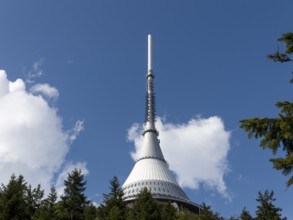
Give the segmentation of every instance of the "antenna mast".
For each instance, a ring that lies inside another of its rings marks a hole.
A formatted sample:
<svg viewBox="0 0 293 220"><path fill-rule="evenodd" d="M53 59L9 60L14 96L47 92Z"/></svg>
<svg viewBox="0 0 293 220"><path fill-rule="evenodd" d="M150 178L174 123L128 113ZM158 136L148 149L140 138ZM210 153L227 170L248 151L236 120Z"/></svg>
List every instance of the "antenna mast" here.
<svg viewBox="0 0 293 220"><path fill-rule="evenodd" d="M152 37L149 33L148 38L148 72L151 71L152 71Z"/></svg>
<svg viewBox="0 0 293 220"><path fill-rule="evenodd" d="M144 133L143 131L143 135L147 132L153 132L157 134L158 136L158 133L156 129L155 128L155 120L156 116L155 109L155 96L153 91L154 89L153 82L154 76L152 68L152 37L149 33L148 38L148 62L147 81L147 85L146 104L146 114L145 122L146 124Z"/></svg>

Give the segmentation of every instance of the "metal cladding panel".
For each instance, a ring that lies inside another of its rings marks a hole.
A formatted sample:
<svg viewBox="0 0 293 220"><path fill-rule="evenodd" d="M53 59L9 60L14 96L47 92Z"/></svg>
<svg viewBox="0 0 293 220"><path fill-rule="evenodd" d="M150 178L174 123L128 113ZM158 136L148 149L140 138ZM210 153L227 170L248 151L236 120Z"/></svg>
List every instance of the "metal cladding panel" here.
<svg viewBox="0 0 293 220"><path fill-rule="evenodd" d="M153 158L147 158L140 160L136 163L135 164L129 176L125 182L123 186L127 185L130 183L143 180L159 180L174 183L172 184L178 185L174 177L168 167L167 163L161 160L160 160Z"/></svg>
<svg viewBox="0 0 293 220"><path fill-rule="evenodd" d="M145 187L154 195L159 198L168 198L172 200L177 200L190 201L184 192L180 187L168 167L166 162L158 159L152 158L144 158L146 159L139 160L134 166L132 171L126 181L121 188L124 190L126 200L134 198L138 194L139 194L141 190Z"/></svg>
<svg viewBox="0 0 293 220"><path fill-rule="evenodd" d="M126 201L130 200L134 200L139 193L145 188L147 188L154 198L158 199L162 199L175 201L179 201L190 202L190 201L182 189L177 185L167 182L155 180L147 180L143 181L140 181L132 183L124 187L123 186L124 194L124 200Z"/></svg>
<svg viewBox="0 0 293 220"><path fill-rule="evenodd" d="M153 158L157 158L163 160L165 160L160 147L159 144L159 142L156 133L152 132L148 132L144 134L143 146L138 159L139 160L142 158L152 157Z"/></svg>

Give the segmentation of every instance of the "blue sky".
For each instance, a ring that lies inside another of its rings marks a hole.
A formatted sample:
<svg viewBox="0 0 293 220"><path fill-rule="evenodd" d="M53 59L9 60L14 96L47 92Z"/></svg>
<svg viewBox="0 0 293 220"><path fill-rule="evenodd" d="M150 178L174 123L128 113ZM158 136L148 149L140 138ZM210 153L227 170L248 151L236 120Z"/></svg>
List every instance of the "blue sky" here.
<svg viewBox="0 0 293 220"><path fill-rule="evenodd" d="M229 198L225 197L215 189L204 184L195 189L184 189L192 200L198 203L205 202L212 205L213 209L225 216L238 215L244 206L254 215L258 191L275 190L276 204L283 208L283 214L293 220L292 198L293 190L285 187L286 178L282 176L280 172L273 170L269 160L271 153L260 149L257 140L248 140L247 135L239 127L239 119L261 116L275 117L278 112L274 105L276 101L292 100L291 89L289 82L292 66L273 63L266 59L266 55L284 46L275 40L283 34L292 30L292 1L227 1L128 1L46 1L28 0L26 1L0 1L0 69L5 70L9 81L13 82L18 78L22 79L29 94L37 95L31 88L38 84L46 84L59 93L44 94L44 90L40 91L50 108L58 112L50 113L56 122L58 128L64 136L59 141L63 143L61 159L52 166L50 172L54 174L54 179L68 167L78 164L87 171L87 195L97 203L102 201L102 193L108 192L109 180L116 174L123 184L132 168L133 161L129 153L135 150L133 142L127 140L128 131L134 123L144 122L145 75L147 70L147 34L151 33L153 37L153 68L156 76L155 85L157 104L157 113L166 123L185 124L193 118L208 118L215 116L221 118L226 131L230 132L229 149L226 159L228 167L223 176ZM14 88L22 88L21 84L15 84ZM190 152L190 154L200 154L200 152ZM40 72L39 76L29 77ZM78 127L82 123L84 130Z"/></svg>

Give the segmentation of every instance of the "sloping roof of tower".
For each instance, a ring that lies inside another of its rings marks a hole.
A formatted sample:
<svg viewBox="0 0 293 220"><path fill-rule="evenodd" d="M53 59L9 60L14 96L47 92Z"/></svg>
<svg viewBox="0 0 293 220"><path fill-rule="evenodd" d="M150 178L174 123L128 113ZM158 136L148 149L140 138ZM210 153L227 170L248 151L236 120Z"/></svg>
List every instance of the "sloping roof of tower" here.
<svg viewBox="0 0 293 220"><path fill-rule="evenodd" d="M153 90L153 85L154 75L152 69L152 48L151 35L148 35L148 61L147 84L146 109L146 117L143 134L144 138L143 142L143 146L132 170L122 187L125 193L124 198L127 201L134 200L141 190L146 187L150 191L154 198L181 202L193 205L199 207L191 202L187 196L181 188L170 170L161 150L159 143L158 136L159 134L155 127L155 120L156 116L155 111L155 98Z"/></svg>

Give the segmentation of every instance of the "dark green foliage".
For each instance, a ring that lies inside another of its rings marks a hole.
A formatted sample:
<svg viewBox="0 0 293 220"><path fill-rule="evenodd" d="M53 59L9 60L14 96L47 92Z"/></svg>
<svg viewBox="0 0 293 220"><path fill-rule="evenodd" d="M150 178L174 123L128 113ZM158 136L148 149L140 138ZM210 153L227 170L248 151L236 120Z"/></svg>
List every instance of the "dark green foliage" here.
<svg viewBox="0 0 293 220"><path fill-rule="evenodd" d="M282 37L278 39L278 41L282 41L285 42L286 48L286 49L285 53L287 54L289 54L293 53L293 33L291 32L289 32L285 34L284 33Z"/></svg>
<svg viewBox="0 0 293 220"><path fill-rule="evenodd" d="M89 204L85 207L83 216L83 220L92 220L96 219L97 215L97 208L91 203Z"/></svg>
<svg viewBox="0 0 293 220"><path fill-rule="evenodd" d="M0 190L1 191L0 202L0 220L8 220L6 219L14 220L21 219L23 220L30 219L30 215L26 199L27 199L27 184L24 179L23 176L16 177L15 175L12 175L10 180L6 187L3 183Z"/></svg>
<svg viewBox="0 0 293 220"><path fill-rule="evenodd" d="M177 212L176 215L178 220L198 220L199 218L199 216L187 210L182 210L184 211Z"/></svg>
<svg viewBox="0 0 293 220"><path fill-rule="evenodd" d="M60 220L64 219L81 220L95 220L97 215L96 212L96 207L89 202L84 194L85 186L86 183L80 170L74 170L68 176L67 180L64 181L65 187L64 194L59 202L56 203L58 197L55 188L52 188L47 198L43 200L44 192L39 184L36 188L33 188L25 182L24 177L20 175L19 177L12 175L10 180L7 185L2 184L0 188L0 220Z"/></svg>
<svg viewBox="0 0 293 220"><path fill-rule="evenodd" d="M267 189L263 195L261 192L259 192L257 200L259 204L257 207L256 216L256 220L285 220L288 218L283 218L281 217L281 213L282 209L275 206L273 203L276 199L274 197L273 199L274 193L273 191L269 192Z"/></svg>
<svg viewBox="0 0 293 220"><path fill-rule="evenodd" d="M281 158L274 158L270 160L273 164L275 169L282 170L282 173L286 176L292 173L293 169L293 103L285 102L278 102L277 107L281 108L281 112L277 118L257 118L242 120L241 123L241 127L248 133L250 139L253 135L256 138L262 138L260 146L265 149L271 149L273 154L276 154L281 145L286 154ZM293 182L293 176L291 176L287 183L288 188Z"/></svg>
<svg viewBox="0 0 293 220"><path fill-rule="evenodd" d="M28 208L29 214L31 216L33 216L35 213L40 207L43 201L44 191L42 190L40 185L36 186L38 187L34 189L32 189L30 185L29 185L27 189L27 193L26 200Z"/></svg>
<svg viewBox="0 0 293 220"><path fill-rule="evenodd" d="M240 123L241 123L240 127L244 129L248 133L248 137L261 138L260 146L265 149L271 149L274 156L281 147L286 154L282 157L269 159L273 164L274 168L281 171L286 176L291 175L287 181L287 188L293 184L293 174L292 176L293 168L293 102L284 101L282 102L277 102L276 105L280 110L278 117L274 118L256 118L241 120ZM286 50L283 54L278 51L268 56L271 59L276 62L288 62L293 60L290 56L293 52L293 33L282 34L284 35L278 40L286 43ZM293 82L293 77L290 81Z"/></svg>
<svg viewBox="0 0 293 220"><path fill-rule="evenodd" d="M153 219L160 220L160 219L167 220L171 220L176 219L176 210L170 203L166 202L159 202L152 198L152 195L145 189L139 194L135 202L128 207L126 203L123 199L124 192L120 187L117 177L114 177L110 182L110 194L104 194L104 200L102 205L98 209L98 215L99 219L108 220L137 220L135 219L149 220Z"/></svg>
<svg viewBox="0 0 293 220"><path fill-rule="evenodd" d="M138 220L136 219L145 220L157 220L161 219L160 217L160 213L159 206L156 200L152 198L152 197L151 193L146 189L148 188L144 188L138 196L129 212L128 218L126 219L131 220Z"/></svg>
<svg viewBox="0 0 293 220"><path fill-rule="evenodd" d="M69 173L67 178L64 182L65 187L64 192L64 193L61 197L61 201L57 204L57 208L58 218L61 219L82 220L83 219L83 215L85 208L89 203L84 193L84 192L86 188L86 181L84 180L84 176L81 171L81 170L74 169L71 173Z"/></svg>
<svg viewBox="0 0 293 220"><path fill-rule="evenodd" d="M204 203L201 205L201 209L199 215L197 215L188 211L185 210L185 211L177 213L178 219L181 220L224 220L224 218L220 216L220 214L211 210L211 206L209 206ZM234 218L232 217L228 219L230 220L231 219L235 220L238 218Z"/></svg>
<svg viewBox="0 0 293 220"><path fill-rule="evenodd" d="M114 220L121 220L126 218L126 213L127 209L126 208L126 204L123 200L123 195L124 195L123 191L120 187L119 181L117 177L115 176L110 182L110 193L108 194L104 194L103 196L104 198L103 203L98 209L98 215L100 219L105 219L105 220L109 219Z"/></svg>
<svg viewBox="0 0 293 220"><path fill-rule="evenodd" d="M47 198L48 199L43 200L43 201L39 209L38 208L32 219L37 220L41 220L39 219L46 220L57 220L56 207L55 207L57 199L58 198L57 195L55 188L51 188L51 190Z"/></svg>
<svg viewBox="0 0 293 220"><path fill-rule="evenodd" d="M160 214L162 220L172 220L177 219L176 213L177 211L174 207L170 202L159 202L159 206Z"/></svg>
<svg viewBox="0 0 293 220"><path fill-rule="evenodd" d="M2 184L0 188L0 220L95 220L188 220L224 220L219 213L212 211L210 206L203 203L199 214L192 213L187 210L177 211L170 202L157 201L146 188L139 193L134 203L127 205L123 200L123 191L120 187L117 177L111 179L110 194L104 194L104 204L97 209L92 203L88 201L84 193L86 182L80 170L74 170L68 176L67 180L63 181L65 185L64 194L58 203L56 189L52 188L47 198L43 199L43 191L40 185L33 189L27 185L22 175L17 178L13 174L7 186ZM231 217L226 220L287 220L281 217L281 213L282 209L277 207L273 204L275 200L273 192L265 191L264 195L259 192L257 200L259 204L257 207L256 218L253 218L248 211L244 208L239 218L235 217Z"/></svg>
<svg viewBox="0 0 293 220"><path fill-rule="evenodd" d="M204 203L201 205L201 209L202 208L200 212L199 217L198 219L201 220L223 220L225 219L218 214L220 213L215 213L211 210L211 206L209 206Z"/></svg>
<svg viewBox="0 0 293 220"><path fill-rule="evenodd" d="M285 62L289 62L293 61L293 60L290 56L293 52L293 34L292 32L288 32L288 33L282 35L282 37L277 40L285 43L286 51L283 53L279 51L279 48L275 53L267 55L269 56L267 57L275 62L279 62L283 63Z"/></svg>
<svg viewBox="0 0 293 220"><path fill-rule="evenodd" d="M246 208L243 208L242 212L240 216L240 220L253 220L253 218L247 209L246 211Z"/></svg>

